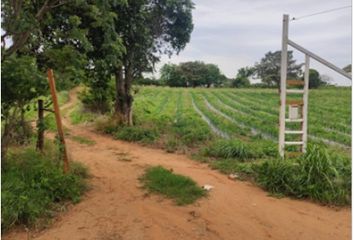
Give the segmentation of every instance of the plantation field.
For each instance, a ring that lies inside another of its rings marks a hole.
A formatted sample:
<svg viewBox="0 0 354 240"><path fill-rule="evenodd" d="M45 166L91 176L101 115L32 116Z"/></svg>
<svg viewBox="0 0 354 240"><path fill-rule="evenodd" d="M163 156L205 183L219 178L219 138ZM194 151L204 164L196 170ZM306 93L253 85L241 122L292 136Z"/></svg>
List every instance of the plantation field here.
<svg viewBox="0 0 354 240"><path fill-rule="evenodd" d="M167 139L167 147L179 144L179 136L183 138L181 143L191 144L211 138L240 139L245 142L252 143L266 142L275 150L277 146L278 130L279 97L276 89L194 89L151 87L141 87L135 97L134 104L134 120L140 126L149 126L153 124L158 127L157 132L175 131L176 139ZM337 151L349 153L351 144L351 88L326 88L317 90L310 90L309 99L309 142L324 143L327 147ZM190 134L190 139L185 134Z"/></svg>

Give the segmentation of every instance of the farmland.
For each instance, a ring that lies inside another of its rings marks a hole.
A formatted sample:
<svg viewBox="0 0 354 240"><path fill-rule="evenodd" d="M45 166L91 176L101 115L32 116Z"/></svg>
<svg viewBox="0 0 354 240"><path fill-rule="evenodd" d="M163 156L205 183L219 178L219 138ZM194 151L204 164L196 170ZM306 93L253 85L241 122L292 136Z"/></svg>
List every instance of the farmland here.
<svg viewBox="0 0 354 240"><path fill-rule="evenodd" d="M166 133L168 125L173 127L189 119L194 124L193 131L201 130L201 140L208 138L240 139L246 142L257 142L261 141L268 142L276 148L278 135L278 125L279 97L276 90L264 89L197 89L141 87L134 102L134 117L138 126L149 126L153 123L158 129L154 129L159 133ZM323 143L329 148L339 152L349 153L351 142L351 90L347 88L327 88L318 90L311 90L309 102L309 143ZM194 139L189 139L194 143Z"/></svg>

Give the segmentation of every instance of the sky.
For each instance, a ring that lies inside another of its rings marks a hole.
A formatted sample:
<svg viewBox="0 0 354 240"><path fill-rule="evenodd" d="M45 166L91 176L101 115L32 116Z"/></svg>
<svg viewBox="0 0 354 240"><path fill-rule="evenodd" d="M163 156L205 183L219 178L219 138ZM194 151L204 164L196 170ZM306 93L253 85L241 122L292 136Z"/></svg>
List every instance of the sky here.
<svg viewBox="0 0 354 240"><path fill-rule="evenodd" d="M169 58L164 55L157 66L155 76L159 76L158 70L166 63L176 63L199 60L209 63L217 64L223 73L230 78L235 76L239 68L253 65L257 62L269 51L281 50L282 15L287 13L291 17L298 17L339 7L351 5L351 0L251 0L194 0L195 6L193 13L194 29L192 33L190 42L182 52ZM289 38L304 47L331 62L337 66L342 68L351 63L352 57L352 31L351 7L342 10L301 19L290 22L289 31ZM322 74L330 76L336 85L350 85L351 81L311 59L309 67L317 69ZM294 51L298 63L304 62L304 54Z"/></svg>

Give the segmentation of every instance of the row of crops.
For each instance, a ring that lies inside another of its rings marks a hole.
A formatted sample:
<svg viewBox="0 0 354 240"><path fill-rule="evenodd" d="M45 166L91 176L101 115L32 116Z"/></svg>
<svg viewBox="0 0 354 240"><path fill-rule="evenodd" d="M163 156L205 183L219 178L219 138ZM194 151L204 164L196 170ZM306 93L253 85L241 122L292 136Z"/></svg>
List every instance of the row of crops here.
<svg viewBox="0 0 354 240"><path fill-rule="evenodd" d="M190 131L203 129L204 134L208 135L212 132L220 138L235 138L247 141L253 141L261 139L276 143L278 135L278 124L279 98L276 90L262 89L190 89L145 87L140 89L135 99L134 114L137 122L157 125L163 131L172 126L177 126L180 121L184 123L181 134L182 137ZM309 102L309 135L310 141L323 142L331 147L345 149L350 147L351 143L351 90L347 88L334 88L330 89L311 90ZM186 130L186 121L192 127Z"/></svg>

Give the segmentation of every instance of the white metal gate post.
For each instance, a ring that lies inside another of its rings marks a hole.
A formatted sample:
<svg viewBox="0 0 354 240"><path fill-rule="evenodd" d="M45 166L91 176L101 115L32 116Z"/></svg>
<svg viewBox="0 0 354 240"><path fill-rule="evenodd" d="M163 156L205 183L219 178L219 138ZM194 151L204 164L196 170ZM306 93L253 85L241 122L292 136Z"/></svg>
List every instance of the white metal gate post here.
<svg viewBox="0 0 354 240"><path fill-rule="evenodd" d="M282 40L281 65L281 69L280 90L280 96L281 100L280 104L279 129L279 153L282 158L284 157L285 145L285 125L286 103L286 82L287 78L288 44L288 35L289 19L289 15L283 15L283 19Z"/></svg>
<svg viewBox="0 0 354 240"><path fill-rule="evenodd" d="M303 130L302 141L303 143L302 148L302 152L305 153L306 151L307 142L308 122L308 100L309 96L308 92L309 86L309 72L310 62L310 58L306 53L305 58L305 62L304 81L304 85L303 104L304 102L302 114L303 121L302 132Z"/></svg>

